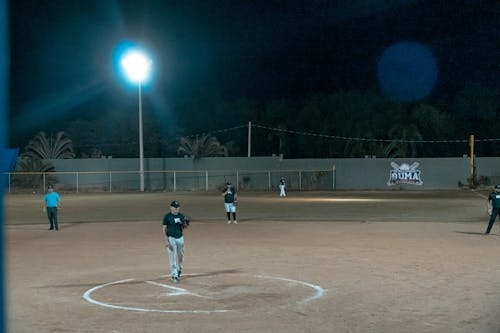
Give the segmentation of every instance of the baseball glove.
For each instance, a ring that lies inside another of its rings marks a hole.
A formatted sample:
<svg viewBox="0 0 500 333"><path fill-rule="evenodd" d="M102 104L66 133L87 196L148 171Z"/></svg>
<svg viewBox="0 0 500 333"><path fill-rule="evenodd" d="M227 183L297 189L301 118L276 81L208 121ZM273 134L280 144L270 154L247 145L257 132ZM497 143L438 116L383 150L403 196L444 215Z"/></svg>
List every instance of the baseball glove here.
<svg viewBox="0 0 500 333"><path fill-rule="evenodd" d="M238 200L234 200L233 203L234 206L238 206Z"/></svg>
<svg viewBox="0 0 500 333"><path fill-rule="evenodd" d="M191 218L189 216L185 216L183 223L183 228L187 228L190 224Z"/></svg>

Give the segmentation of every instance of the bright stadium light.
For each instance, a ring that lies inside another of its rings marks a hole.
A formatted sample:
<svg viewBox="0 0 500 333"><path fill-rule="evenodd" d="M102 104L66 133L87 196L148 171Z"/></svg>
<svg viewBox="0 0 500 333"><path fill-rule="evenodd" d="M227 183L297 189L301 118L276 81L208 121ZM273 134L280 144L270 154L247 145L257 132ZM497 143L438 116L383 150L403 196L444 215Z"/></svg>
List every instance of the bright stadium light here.
<svg viewBox="0 0 500 333"><path fill-rule="evenodd" d="M140 154L139 158L140 164L140 191L144 193L144 160L143 137L142 112L142 101L141 84L149 78L151 71L152 60L147 57L144 53L138 50L132 50L125 53L122 57L120 63L126 75L130 81L138 85L139 103L139 148Z"/></svg>
<svg viewBox="0 0 500 333"><path fill-rule="evenodd" d="M121 60L121 65L130 81L140 84L148 79L151 71L151 67L152 61L145 54L140 51L136 50L132 50L124 54Z"/></svg>

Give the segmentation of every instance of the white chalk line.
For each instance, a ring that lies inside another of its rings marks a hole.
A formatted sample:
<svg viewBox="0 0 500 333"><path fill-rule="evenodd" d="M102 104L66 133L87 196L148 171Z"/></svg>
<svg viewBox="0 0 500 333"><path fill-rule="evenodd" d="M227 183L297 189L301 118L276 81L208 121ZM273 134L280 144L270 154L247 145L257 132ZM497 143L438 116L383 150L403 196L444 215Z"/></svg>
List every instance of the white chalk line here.
<svg viewBox="0 0 500 333"><path fill-rule="evenodd" d="M255 277L259 278L272 279L285 281L300 284L307 286L316 290L316 294L311 297L307 298L304 299L297 303L307 303L309 302L320 298L325 294L326 290L319 286L315 285L302 281L284 278L281 277L265 276L260 275Z"/></svg>
<svg viewBox="0 0 500 333"><path fill-rule="evenodd" d="M207 310L173 310L151 309L136 307L124 306L116 305L98 301L94 299L90 296L94 291L113 285L126 283L131 281L135 281L135 279L125 279L122 280L111 282L96 286L90 289L84 293L83 298L90 303L108 308L131 311L144 312L171 313L193 313L202 314L219 313L236 312L236 310L223 310L219 309ZM297 302L300 304L308 303L312 301L320 298L325 294L326 290L319 286L302 281L279 277L256 275L255 278L280 280L303 285L311 288L316 291L314 295ZM143 281L146 283L158 286L175 291L164 295L170 296L189 295L199 297L206 297L188 291L185 289L152 281ZM195 276L198 274L185 274L188 275Z"/></svg>
<svg viewBox="0 0 500 333"><path fill-rule="evenodd" d="M472 192L477 195L485 199L488 199L488 196L486 196L480 193L473 189L471 189L471 193Z"/></svg>
<svg viewBox="0 0 500 333"><path fill-rule="evenodd" d="M84 293L83 298L89 302L93 304L109 308L123 310L142 312L170 313L191 313L204 314L217 313L234 312L234 310L216 310L218 309L210 310L171 310L153 309L149 309L137 307L122 306L101 302L93 299L90 295L95 291L111 285L114 285L133 281L136 279L126 279L124 280L116 281L103 284L90 289Z"/></svg>
<svg viewBox="0 0 500 333"><path fill-rule="evenodd" d="M145 283L146 283L159 286L168 289L174 290L174 292L172 292L164 294L164 295L169 296L190 295L198 297L205 297L200 295L193 293L190 292L185 289L172 286L152 281L145 281Z"/></svg>

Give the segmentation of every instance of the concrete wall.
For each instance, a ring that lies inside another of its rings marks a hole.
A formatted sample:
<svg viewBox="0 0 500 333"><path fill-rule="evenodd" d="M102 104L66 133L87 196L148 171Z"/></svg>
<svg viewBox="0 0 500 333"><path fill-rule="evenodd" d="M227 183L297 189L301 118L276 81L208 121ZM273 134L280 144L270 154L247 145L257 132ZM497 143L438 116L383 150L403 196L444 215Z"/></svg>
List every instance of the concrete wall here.
<svg viewBox="0 0 500 333"><path fill-rule="evenodd" d="M500 158L494 157L484 157L475 159L476 169L476 173L478 177L483 176L487 176L491 179L494 184L500 184Z"/></svg>
<svg viewBox="0 0 500 333"><path fill-rule="evenodd" d="M458 187L458 182L466 183L467 178L469 175L469 160L462 158L450 158L430 159L421 158L417 159L344 159L335 161L337 170L336 175L337 188L370 189L386 189L390 188L405 189L450 189ZM411 165L419 163L415 170L420 171L420 177L421 185L402 182L398 184L388 185L391 172L396 169L390 164L395 163L400 166L405 165Z"/></svg>
<svg viewBox="0 0 500 333"><path fill-rule="evenodd" d="M144 158L144 167L145 171L169 170L179 170L183 171L192 170L270 170L279 170L281 163L279 157L233 157L229 158L214 157L195 160L191 158ZM86 171L135 171L139 170L139 159L101 158L103 159L69 159L47 160L55 166L57 172L61 172L65 171L72 172L77 171L81 172Z"/></svg>
<svg viewBox="0 0 500 333"><path fill-rule="evenodd" d="M166 170L189 171L208 171L223 178L234 176L235 172L254 171L264 172L273 171L273 185L280 174L292 174L300 170L335 170L333 182L336 189L457 189L459 182L466 184L471 172L469 158L433 158L401 159L372 158L350 159L284 159L279 156L272 157L236 157L224 158L220 157L204 158L197 160L190 158L148 158L144 160L145 171L162 171ZM122 159L105 158L101 159L83 159L49 160L55 167L57 172L91 172L137 171L139 167L139 159ZM476 158L476 175L490 177L494 183L500 180L500 157L492 158ZM414 171L419 173L420 185L406 183L403 179L400 184L388 185L391 173L395 171L395 166L414 166ZM267 187L268 180L265 176L255 188Z"/></svg>

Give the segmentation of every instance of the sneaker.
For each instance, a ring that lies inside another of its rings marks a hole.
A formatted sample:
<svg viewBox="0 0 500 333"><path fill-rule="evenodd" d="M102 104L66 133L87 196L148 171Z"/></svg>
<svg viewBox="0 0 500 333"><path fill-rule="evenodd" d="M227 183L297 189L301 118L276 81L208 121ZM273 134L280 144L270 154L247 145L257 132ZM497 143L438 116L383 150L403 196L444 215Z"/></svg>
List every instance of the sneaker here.
<svg viewBox="0 0 500 333"><path fill-rule="evenodd" d="M179 269L178 272L177 278L180 279L182 271L183 270Z"/></svg>
<svg viewBox="0 0 500 333"><path fill-rule="evenodd" d="M234 224L238 224L236 220L234 220Z"/></svg>
<svg viewBox="0 0 500 333"><path fill-rule="evenodd" d="M231 224L231 220L229 220L228 219L227 224Z"/></svg>
<svg viewBox="0 0 500 333"><path fill-rule="evenodd" d="M171 279L173 283L178 283L179 281L178 277L172 277L172 279Z"/></svg>

